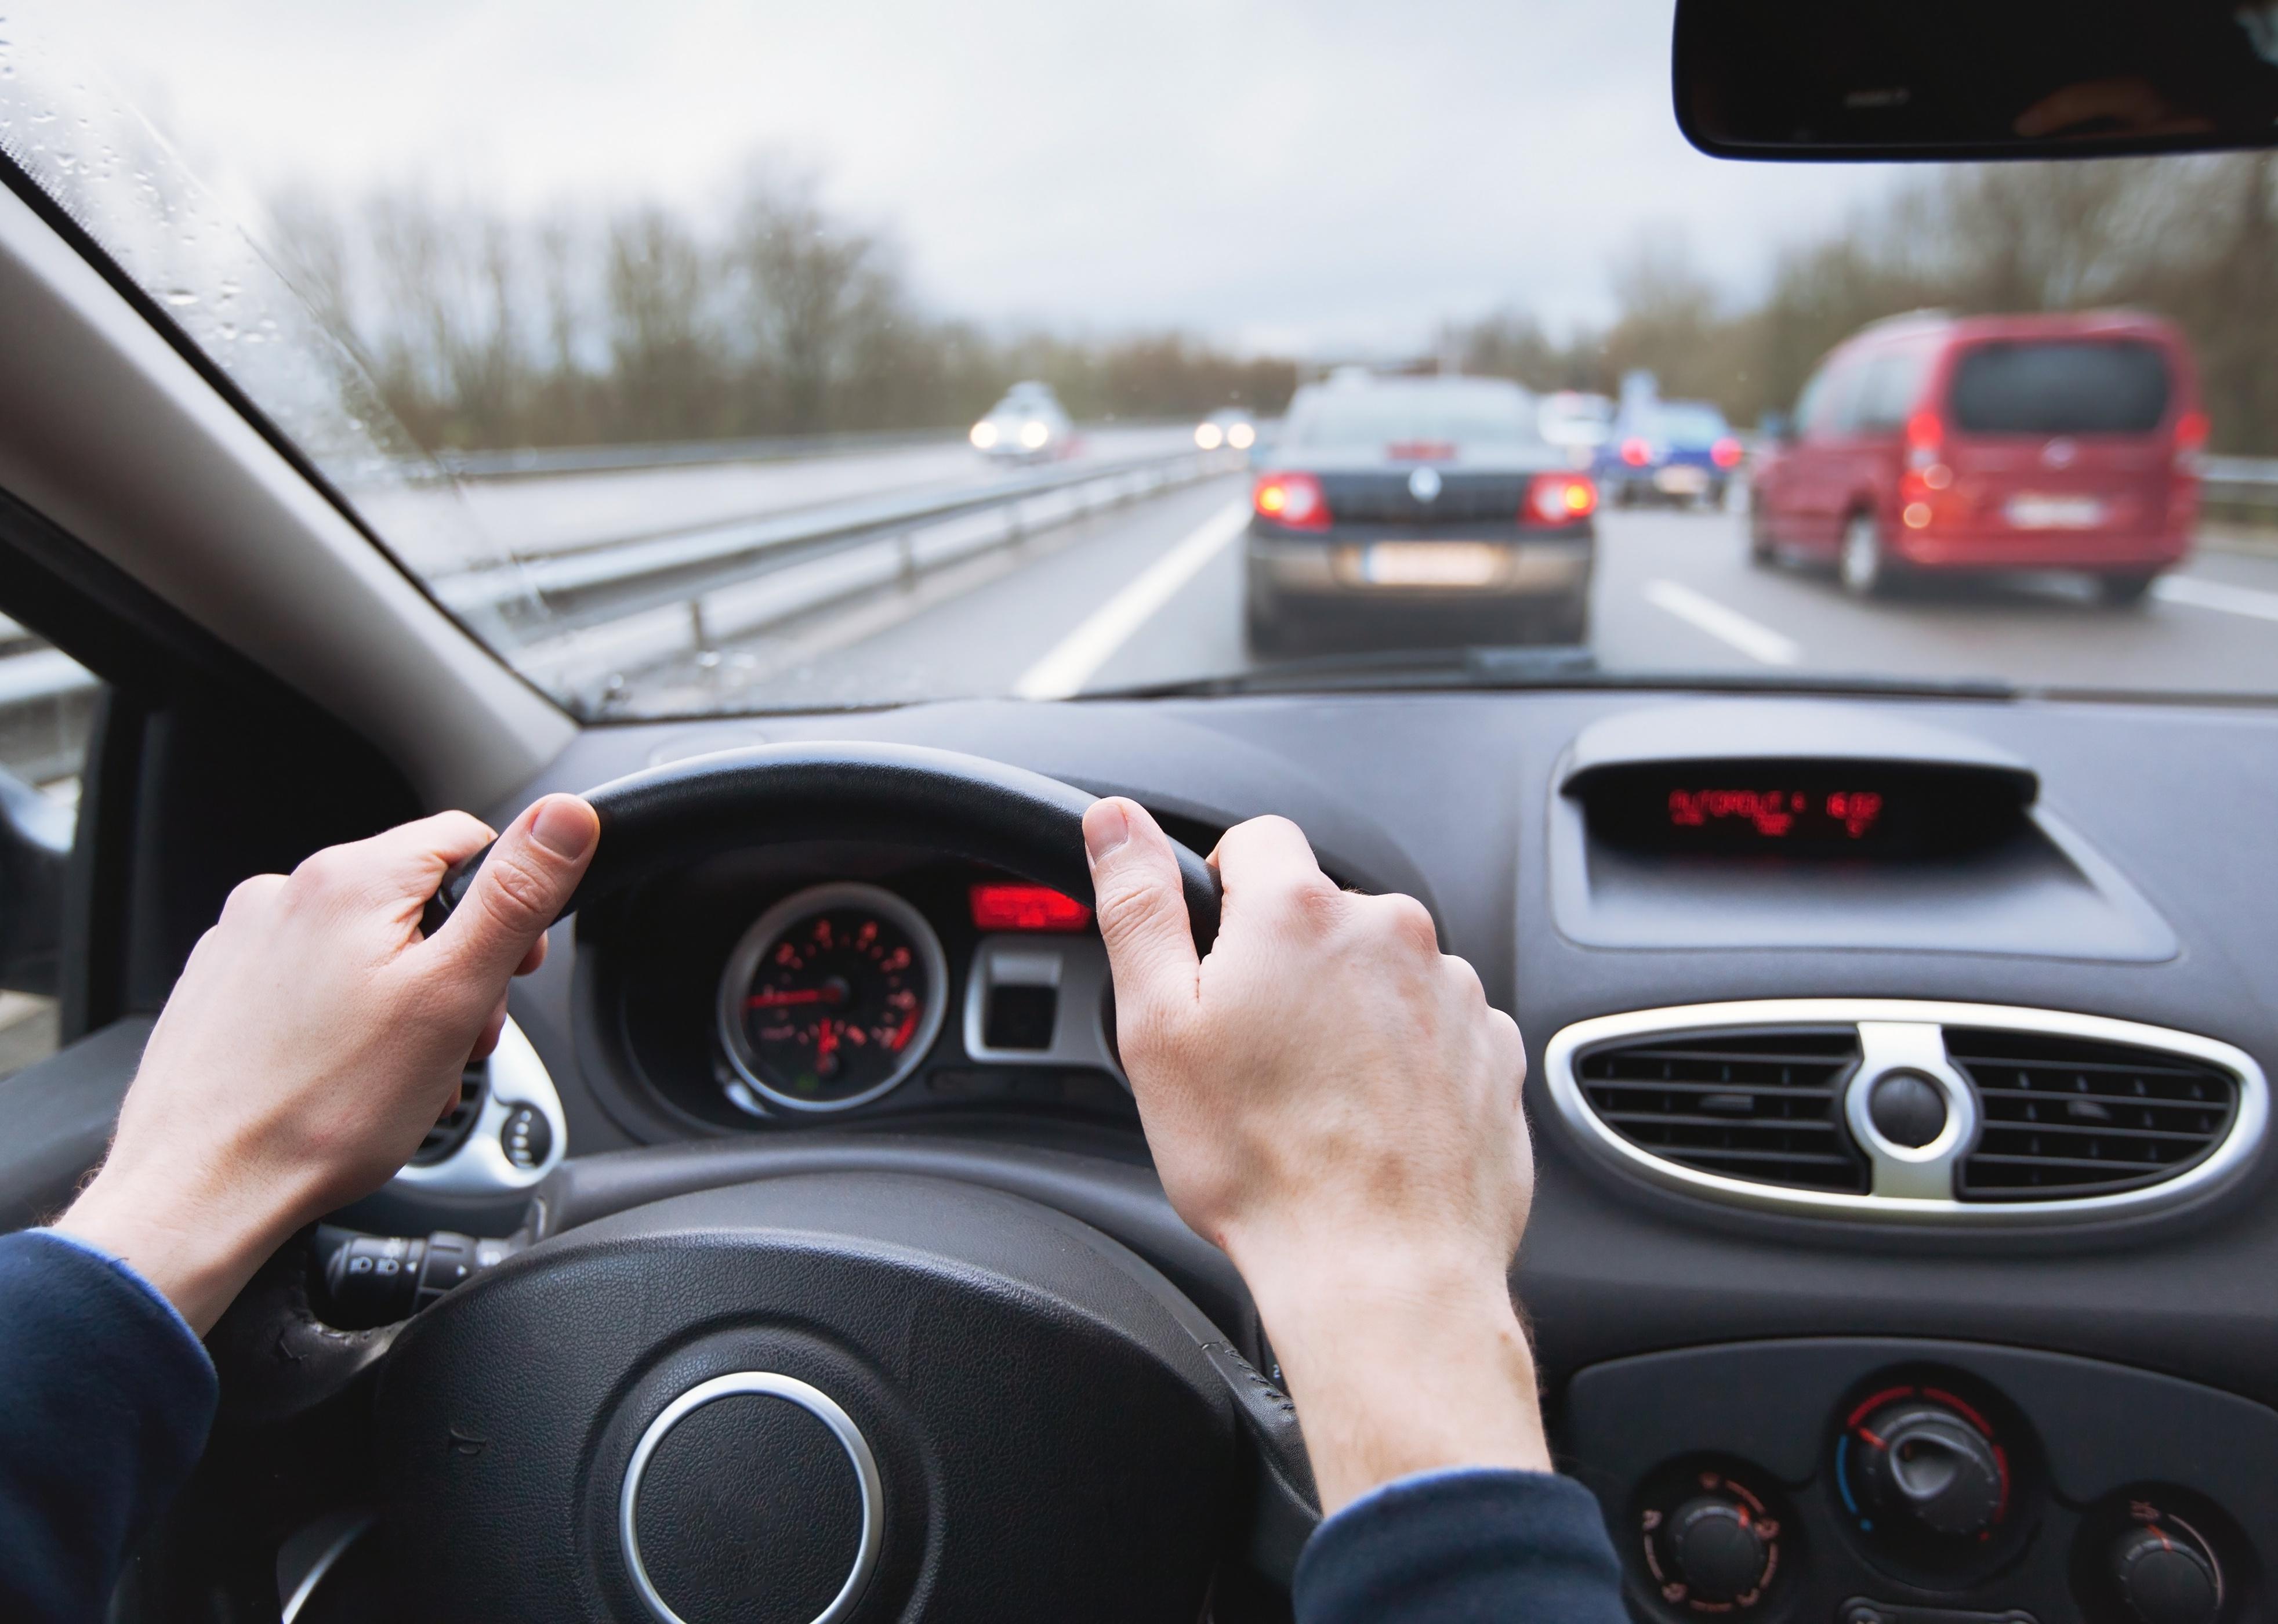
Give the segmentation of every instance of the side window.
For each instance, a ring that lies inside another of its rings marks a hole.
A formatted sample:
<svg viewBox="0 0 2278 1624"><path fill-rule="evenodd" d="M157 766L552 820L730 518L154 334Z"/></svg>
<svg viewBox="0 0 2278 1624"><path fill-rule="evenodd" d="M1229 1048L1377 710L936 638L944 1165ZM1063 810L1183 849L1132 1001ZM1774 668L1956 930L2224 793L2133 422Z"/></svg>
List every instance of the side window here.
<svg viewBox="0 0 2278 1624"><path fill-rule="evenodd" d="M58 1039L57 995L68 873L83 766L103 686L92 673L13 620L0 615L0 1076L11 1074L54 1052Z"/></svg>
<svg viewBox="0 0 2278 1624"><path fill-rule="evenodd" d="M1852 399L1855 393L1861 370L1855 362L1842 358L1824 365L1808 387L1799 410L1799 422L1803 433L1817 439L1849 431Z"/></svg>
<svg viewBox="0 0 2278 1624"><path fill-rule="evenodd" d="M1865 365L1857 395L1854 427L1861 433L1889 433L1901 429L1921 392L1928 361L1928 353L1916 348L1878 356Z"/></svg>

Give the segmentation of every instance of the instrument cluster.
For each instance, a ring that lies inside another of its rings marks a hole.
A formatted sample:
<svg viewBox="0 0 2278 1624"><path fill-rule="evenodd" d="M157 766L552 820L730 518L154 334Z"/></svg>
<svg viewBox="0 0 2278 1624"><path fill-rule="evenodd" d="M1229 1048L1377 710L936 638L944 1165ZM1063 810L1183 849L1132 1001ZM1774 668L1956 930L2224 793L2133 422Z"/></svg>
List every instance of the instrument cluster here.
<svg viewBox="0 0 2278 1624"><path fill-rule="evenodd" d="M582 929L580 960L595 979L581 1038L609 1049L608 1070L638 1080L646 1107L659 1107L678 1125L725 1130L834 1124L916 1112L973 1113L977 1107L1134 1124L1137 1117L1115 1053L1112 992L1105 950L1087 905L1047 888L956 861L849 853L825 869L813 860L791 871L731 861L664 881Z"/></svg>

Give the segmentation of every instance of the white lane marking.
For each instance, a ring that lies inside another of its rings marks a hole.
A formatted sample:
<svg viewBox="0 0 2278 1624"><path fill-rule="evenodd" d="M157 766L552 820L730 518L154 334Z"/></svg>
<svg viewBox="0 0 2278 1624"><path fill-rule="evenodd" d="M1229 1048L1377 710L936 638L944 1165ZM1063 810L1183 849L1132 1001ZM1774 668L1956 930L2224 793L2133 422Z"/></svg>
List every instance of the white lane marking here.
<svg viewBox="0 0 2278 1624"><path fill-rule="evenodd" d="M2185 576L2165 576L2157 580L2152 588L2153 595L2161 601L2271 621L2278 621L2278 593L2221 584L2202 578Z"/></svg>
<svg viewBox="0 0 2278 1624"><path fill-rule="evenodd" d="M1652 603L1764 664L1783 666L1797 664L1802 657L1801 647L1788 638L1674 580L1659 578L1647 584L1643 594Z"/></svg>
<svg viewBox="0 0 2278 1624"><path fill-rule="evenodd" d="M1028 700L1055 700L1073 696L1161 608L1247 527L1250 503L1238 500L1212 516L1074 628L1014 682L1013 694Z"/></svg>

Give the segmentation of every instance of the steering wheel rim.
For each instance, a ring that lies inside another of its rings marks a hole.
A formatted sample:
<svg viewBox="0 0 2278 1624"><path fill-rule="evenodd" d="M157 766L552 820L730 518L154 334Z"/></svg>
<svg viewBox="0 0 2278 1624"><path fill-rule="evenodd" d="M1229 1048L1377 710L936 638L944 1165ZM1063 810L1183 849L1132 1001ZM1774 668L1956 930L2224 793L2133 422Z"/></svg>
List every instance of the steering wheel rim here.
<svg viewBox="0 0 2278 1624"><path fill-rule="evenodd" d="M600 820L601 837L591 867L562 912L565 915L675 866L743 846L822 839L869 839L916 845L984 863L1053 888L1090 907L1096 900L1082 833L1082 815L1097 797L1044 775L963 753L913 746L861 743L795 743L748 747L687 758L605 783L585 793ZM1206 950L1217 933L1221 894L1216 871L1190 849L1171 842L1197 949ZM463 900L489 850L487 846L446 875L422 922L432 936Z"/></svg>

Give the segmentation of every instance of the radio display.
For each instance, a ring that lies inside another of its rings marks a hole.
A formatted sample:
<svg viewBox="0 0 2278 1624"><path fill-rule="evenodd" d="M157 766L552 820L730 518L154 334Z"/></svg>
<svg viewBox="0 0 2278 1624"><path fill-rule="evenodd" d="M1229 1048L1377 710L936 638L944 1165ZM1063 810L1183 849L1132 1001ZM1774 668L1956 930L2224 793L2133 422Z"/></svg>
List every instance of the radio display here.
<svg viewBox="0 0 2278 1624"><path fill-rule="evenodd" d="M1731 762L1627 763L1597 768L1568 789L1581 801L1591 833L1604 843L1637 852L1790 854L1817 859L1862 858L1885 859L1953 854L2000 844L2016 831L2033 786L2009 775L1940 764L1817 762Z"/></svg>

